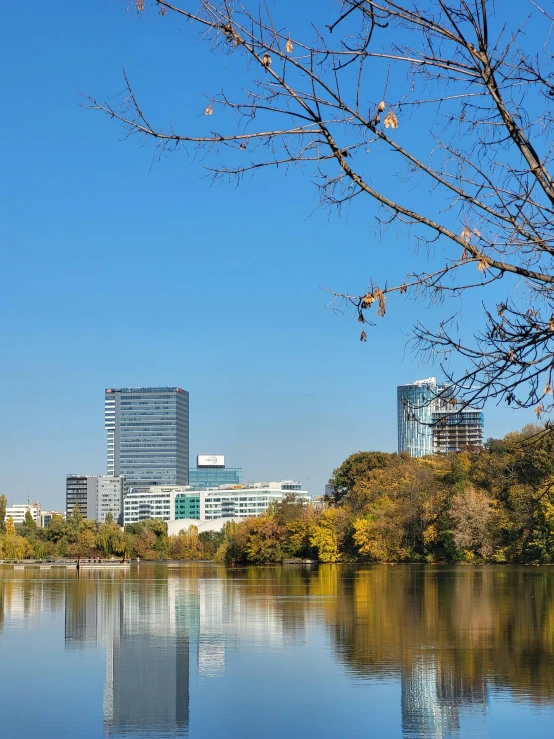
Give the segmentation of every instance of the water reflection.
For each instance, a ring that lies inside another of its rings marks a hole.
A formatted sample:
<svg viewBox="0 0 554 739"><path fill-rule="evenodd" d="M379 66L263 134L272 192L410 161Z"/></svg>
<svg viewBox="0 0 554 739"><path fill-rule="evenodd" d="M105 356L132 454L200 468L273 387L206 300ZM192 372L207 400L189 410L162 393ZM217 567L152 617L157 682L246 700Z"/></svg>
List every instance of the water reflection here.
<svg viewBox="0 0 554 739"><path fill-rule="evenodd" d="M69 653L101 647L105 652L105 683L103 701L103 734L182 737L190 731L191 679L208 682L213 695L224 688L230 654L263 654L269 670L273 656L297 649L298 661L317 635L325 634L338 668L346 671L352 681L393 680L398 687L401 734L405 739L438 739L461 736L462 716L476 716L486 724L490 695L509 692L515 699L551 706L554 702L554 573L551 568L389 567L251 568L229 572L211 565L163 566L141 565L140 570L106 572L58 573L46 570L2 571L0 583L0 629L32 624L49 614L65 611L65 648Z"/></svg>

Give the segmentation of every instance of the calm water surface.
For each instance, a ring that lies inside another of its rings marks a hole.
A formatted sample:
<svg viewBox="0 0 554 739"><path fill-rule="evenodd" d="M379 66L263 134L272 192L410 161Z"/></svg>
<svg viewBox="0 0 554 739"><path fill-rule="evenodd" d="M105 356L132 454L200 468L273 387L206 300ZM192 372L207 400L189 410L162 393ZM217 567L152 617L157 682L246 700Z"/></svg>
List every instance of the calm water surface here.
<svg viewBox="0 0 554 739"><path fill-rule="evenodd" d="M213 565L141 565L130 570L80 572L0 568L0 731L1 739L135 737L158 739L165 737L267 739L290 737L396 737L404 739L455 737L554 737L554 568L498 567L341 566L258 568L229 571Z"/></svg>

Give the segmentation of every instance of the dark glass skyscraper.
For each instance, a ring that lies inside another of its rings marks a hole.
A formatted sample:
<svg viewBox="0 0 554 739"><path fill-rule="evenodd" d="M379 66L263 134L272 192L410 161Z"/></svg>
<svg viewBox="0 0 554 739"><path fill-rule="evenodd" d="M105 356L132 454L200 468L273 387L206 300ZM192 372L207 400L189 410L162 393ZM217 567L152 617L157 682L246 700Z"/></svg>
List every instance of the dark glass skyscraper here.
<svg viewBox="0 0 554 739"><path fill-rule="evenodd" d="M135 388L105 389L105 426L107 434L107 471L109 475L124 475L127 486L134 488L147 488L153 485L188 485L189 457L189 393L177 387L156 388Z"/></svg>

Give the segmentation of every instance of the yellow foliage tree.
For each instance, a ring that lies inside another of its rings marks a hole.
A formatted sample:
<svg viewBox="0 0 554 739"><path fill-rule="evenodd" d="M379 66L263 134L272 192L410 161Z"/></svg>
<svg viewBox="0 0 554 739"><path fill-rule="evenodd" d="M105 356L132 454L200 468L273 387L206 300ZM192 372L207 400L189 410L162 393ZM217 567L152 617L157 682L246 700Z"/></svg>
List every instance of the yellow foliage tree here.
<svg viewBox="0 0 554 739"><path fill-rule="evenodd" d="M343 545L349 525L349 512L344 508L326 508L313 525L311 529L310 540L310 544L317 549L320 561L330 563L343 561L344 558Z"/></svg>
<svg viewBox="0 0 554 739"><path fill-rule="evenodd" d="M405 545L404 540L405 531L404 524L405 515L401 502L392 500L387 496L383 496L372 508L372 512L365 518L357 518L354 522L354 541L360 554L373 560L382 561L400 561L408 559L410 554L410 548Z"/></svg>

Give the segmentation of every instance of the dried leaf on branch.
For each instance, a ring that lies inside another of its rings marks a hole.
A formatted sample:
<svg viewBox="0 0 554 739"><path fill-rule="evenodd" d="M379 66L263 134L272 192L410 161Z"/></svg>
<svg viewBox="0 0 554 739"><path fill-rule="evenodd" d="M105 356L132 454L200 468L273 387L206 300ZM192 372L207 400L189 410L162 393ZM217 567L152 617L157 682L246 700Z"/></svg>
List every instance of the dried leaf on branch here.
<svg viewBox="0 0 554 739"><path fill-rule="evenodd" d="M385 297L384 293L378 288L376 288L373 293L374 297L378 302L378 306L377 315L383 318L386 312Z"/></svg>
<svg viewBox="0 0 554 739"><path fill-rule="evenodd" d="M245 54L236 54L229 86L216 101L233 114L223 117L220 131L200 135L192 118L189 130L175 131L171 125L155 127L150 112L137 98L128 78L119 106L88 97L86 106L100 111L169 152L188 147L202 151L202 160L213 179L241 181L246 174L277 168L281 172L294 165L319 187L323 203L338 210L358 198L371 205L358 211L376 218L379 235L397 242L389 274L403 268L394 286L387 272L387 292L397 299L410 289L410 296L435 301L452 300L451 321L428 326L413 318L415 347L437 364L462 355L466 373L449 377L461 402L497 399L517 407L536 408L545 396L544 413L554 411L554 397L541 392L552 371L554 352L554 167L548 154L554 126L549 102L552 98L550 32L543 21L548 11L524 0L530 16L524 30L494 9L493 0L432 2L432 19L407 0L384 4L378 0L349 1L307 11L310 31L292 41L288 30L290 21L282 3L262 4L249 0L236 4L199 0L193 5L176 0L176 5L160 5L160 15L171 11L200 31L207 52L218 51L221 40L244 48ZM376 301L378 316L385 316L385 293L372 287L365 295L332 292L334 300L351 304L357 317ZM459 300L468 292L482 313L471 314L472 337L463 343L457 333L467 301ZM375 64L390 64L378 104L363 102L374 100ZM402 144L389 136L403 114ZM129 0L139 14L146 10L145 0ZM201 77L207 68L199 57L193 73ZM499 288L506 289L498 316L495 307ZM476 261L480 279L465 264ZM528 313L528 306L541 304L539 314ZM296 50L299 56L277 64ZM232 89L249 91L234 98ZM214 115L211 103L204 115ZM259 65L272 74L259 74ZM249 156L235 156L248 148Z"/></svg>

